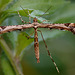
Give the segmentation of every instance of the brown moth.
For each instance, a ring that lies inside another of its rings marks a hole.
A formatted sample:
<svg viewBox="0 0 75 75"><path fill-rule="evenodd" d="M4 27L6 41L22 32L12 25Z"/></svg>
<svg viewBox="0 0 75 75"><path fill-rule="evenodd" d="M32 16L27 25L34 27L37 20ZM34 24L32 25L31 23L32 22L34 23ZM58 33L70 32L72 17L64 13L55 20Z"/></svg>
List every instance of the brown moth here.
<svg viewBox="0 0 75 75"><path fill-rule="evenodd" d="M35 31L34 36L34 46L35 54L37 61L37 63L41 62L39 60L39 48L38 35L37 31L39 31L41 34L43 40L48 53L48 54L50 57L55 66L58 73L59 73L59 70L51 55L51 54L48 49L48 48L44 39L41 31L37 29L40 28L44 28L57 29L70 31L75 34L75 23L71 23L57 24L49 24L39 23L38 24L37 19L36 16L33 20L33 21L32 25L29 21L29 24L19 25L5 26L0 26L0 34L1 34L12 31L17 30L25 29L30 28L34 28L34 33ZM23 23L27 23L24 21L23 20L18 11L17 11L20 18ZM30 19L30 14L29 17ZM24 9L23 8L23 10L24 10Z"/></svg>

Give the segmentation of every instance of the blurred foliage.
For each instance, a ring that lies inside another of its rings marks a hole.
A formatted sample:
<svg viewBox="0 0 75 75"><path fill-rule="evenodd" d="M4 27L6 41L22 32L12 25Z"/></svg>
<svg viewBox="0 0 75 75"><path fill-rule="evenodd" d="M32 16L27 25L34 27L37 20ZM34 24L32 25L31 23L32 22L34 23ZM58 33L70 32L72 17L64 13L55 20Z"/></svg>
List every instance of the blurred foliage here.
<svg viewBox="0 0 75 75"><path fill-rule="evenodd" d="M22 75L22 71L24 74L25 75L44 75L49 74L54 75L58 75L58 74L54 66L52 61L47 57L47 53L45 50L44 44L41 37L40 33L38 33L39 37L39 39L40 45L39 43L40 49L40 62L38 65L36 62L34 51L31 50L34 50L33 45L34 35L31 36L30 39L28 39L24 36L29 36L29 34L33 32L33 31L32 27L31 29L26 29L22 31L14 31L9 33L5 33L0 35L0 57L1 55L0 62L0 74L3 75L8 75L9 72L10 74L11 75L19 75L19 73ZM75 4L73 0L38 0L0 0L0 26L16 25L20 25L23 24L20 19L17 13L17 9L20 13L20 14L24 20L28 22L29 20L28 13L28 9L32 19L31 17L31 22L33 22L33 18L37 16L38 22L42 22L44 20L48 20L44 23L75 23ZM74 75L75 73L75 58L74 60L75 54L75 34L74 36L71 32L65 31L56 30L44 29L40 29L42 32L45 40L47 44L50 51L51 52L54 59L57 64L60 71L60 75ZM44 13L50 6L50 8L44 15ZM24 10L20 7L22 6L24 9ZM44 16L40 17L38 17L42 15ZM25 9L25 13L24 11Z"/></svg>
<svg viewBox="0 0 75 75"><path fill-rule="evenodd" d="M13 71L13 68L11 64L10 66L10 63L8 59L6 58L4 57L6 57L5 54L2 54L1 59L1 63L4 74L5 75L10 75L8 74L13 75L15 75Z"/></svg>

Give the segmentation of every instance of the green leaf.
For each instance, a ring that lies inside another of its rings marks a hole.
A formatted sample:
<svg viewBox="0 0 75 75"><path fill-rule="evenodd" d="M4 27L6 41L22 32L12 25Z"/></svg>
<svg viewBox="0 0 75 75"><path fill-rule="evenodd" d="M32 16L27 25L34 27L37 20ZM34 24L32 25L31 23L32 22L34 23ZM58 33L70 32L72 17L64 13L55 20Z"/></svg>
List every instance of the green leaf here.
<svg viewBox="0 0 75 75"><path fill-rule="evenodd" d="M15 48L15 42L17 39L17 37L18 33L16 32L12 32L10 33L6 33L2 35L3 38L6 42L11 50L14 50Z"/></svg>
<svg viewBox="0 0 75 75"><path fill-rule="evenodd" d="M6 54L2 54L1 57L1 66L3 70L4 75L10 75L8 74L12 75L15 75L15 73L12 66L11 65L9 61L5 55Z"/></svg>
<svg viewBox="0 0 75 75"><path fill-rule="evenodd" d="M15 61L15 59L13 55L13 51L12 53L10 49L8 46L5 41L1 38L0 39L0 43L1 47L4 51L12 65L16 73L16 75L17 75L21 74L21 70L20 69L18 65L17 67L17 61Z"/></svg>
<svg viewBox="0 0 75 75"><path fill-rule="evenodd" d="M11 1L12 3L12 0L0 0L0 12L4 10Z"/></svg>
<svg viewBox="0 0 75 75"><path fill-rule="evenodd" d="M66 31L64 31L52 29L53 30L47 29L40 29L42 32L43 36L45 40L50 39L51 39L61 36L62 33L62 35L68 32ZM40 32L39 31L39 36L38 37L39 41L43 41L42 37L41 36Z"/></svg>
<svg viewBox="0 0 75 75"><path fill-rule="evenodd" d="M30 0L32 1L28 0L23 1L25 0L20 0L16 2L13 6L14 7L12 7L7 11L12 12L13 12L13 13L18 10L19 10L21 15L26 16L27 16L25 12L24 14L24 10L23 10L22 9L20 6L24 7L22 8L24 9L25 9L25 10L27 13L28 15L28 13L27 9L30 10L31 16L31 17L35 17L39 20L41 21L46 20L46 22L43 23L65 23L75 22L74 20L75 18L75 9L74 11L75 4L70 3L70 1L60 0L55 0L57 1L53 0L49 0L45 1L47 0L43 0L39 1L41 0L35 1L37 0ZM43 12L41 15L46 11L49 7L51 7L47 12L50 14L45 14L44 17L41 17L37 16L41 13L39 12ZM34 13L36 12L39 14ZM48 20L50 21L48 22L47 20ZM16 5L16 9L15 7Z"/></svg>
<svg viewBox="0 0 75 75"><path fill-rule="evenodd" d="M42 1L38 0L39 1L35 0L19 0L13 5L14 6L9 9L12 11L17 11L17 10L22 8L20 7L21 5L24 9L28 9L41 10L47 10L47 8L49 8L51 6L58 6L54 8L60 7L59 6L64 4L66 1L65 0L61 0L60 2L60 0L56 0L56 3L55 0L40 0ZM15 7L16 5L16 9Z"/></svg>
<svg viewBox="0 0 75 75"><path fill-rule="evenodd" d="M48 15L49 20L53 22L54 23L75 23L75 19L74 21L75 17L75 9L74 11L75 7L74 9L75 5L75 4L70 3L66 4L61 7L55 11L56 12L51 15ZM50 17L50 18L49 19L49 17Z"/></svg>
<svg viewBox="0 0 75 75"><path fill-rule="evenodd" d="M33 42L33 38L29 39L28 40L26 36L27 36L29 35L24 32L23 32L19 34L18 37L16 45L16 49L15 56L17 57L23 55L23 50L29 45Z"/></svg>
<svg viewBox="0 0 75 75"><path fill-rule="evenodd" d="M13 1L11 0L0 0L0 24L4 21L5 17L6 19L8 15L7 11L5 11L8 7L8 5Z"/></svg>

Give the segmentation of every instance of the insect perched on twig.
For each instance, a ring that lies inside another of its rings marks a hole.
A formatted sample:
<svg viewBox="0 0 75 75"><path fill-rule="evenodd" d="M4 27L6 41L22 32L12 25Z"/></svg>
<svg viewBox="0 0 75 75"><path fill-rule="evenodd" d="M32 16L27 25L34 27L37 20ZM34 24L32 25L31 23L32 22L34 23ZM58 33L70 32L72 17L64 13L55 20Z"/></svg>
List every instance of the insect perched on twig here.
<svg viewBox="0 0 75 75"><path fill-rule="evenodd" d="M36 17L33 19L33 23L32 24L30 23L30 15L29 15L29 24L24 24L24 25L0 26L0 34L6 33L6 32L10 32L10 31L19 30L20 29L34 28L34 31L35 33L34 33L34 50L35 50L35 55L37 60L37 63L39 63L40 61L39 61L39 42L38 42L38 34L37 31L39 31L41 33L42 39L43 39L44 43L47 50L48 54L50 57L56 68L57 72L59 73L59 70L51 55L51 53L49 51L45 41L43 37L42 32L40 30L38 30L38 28L50 28L50 29L60 29L60 30L67 30L70 31L75 34L75 23L65 23L65 24L44 24L44 23L39 23L37 22L37 18ZM17 10L18 14L21 20L23 23L27 23L25 21L24 22L18 11ZM29 13L29 11L28 12ZM24 10L24 9L23 9ZM25 12L25 11L24 11Z"/></svg>

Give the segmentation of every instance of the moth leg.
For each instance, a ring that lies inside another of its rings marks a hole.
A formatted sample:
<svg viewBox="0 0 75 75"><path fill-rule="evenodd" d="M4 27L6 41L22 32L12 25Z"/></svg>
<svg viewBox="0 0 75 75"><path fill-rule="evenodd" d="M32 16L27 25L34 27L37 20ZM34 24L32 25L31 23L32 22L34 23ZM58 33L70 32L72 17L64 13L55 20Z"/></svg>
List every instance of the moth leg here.
<svg viewBox="0 0 75 75"><path fill-rule="evenodd" d="M19 16L22 22L22 23L26 23L22 18L18 10L17 11Z"/></svg>
<svg viewBox="0 0 75 75"><path fill-rule="evenodd" d="M34 31L28 36L26 36L28 40L30 37L31 37L34 32Z"/></svg>
<svg viewBox="0 0 75 75"><path fill-rule="evenodd" d="M28 10L29 22L30 25L31 23L31 17L29 11L30 10Z"/></svg>
<svg viewBox="0 0 75 75"><path fill-rule="evenodd" d="M41 24L46 21L47 20L43 20L41 23Z"/></svg>
<svg viewBox="0 0 75 75"><path fill-rule="evenodd" d="M48 48L44 39L41 31L40 30L36 30L40 32L44 43L49 56L50 56L51 59L55 66L58 73L59 73L59 70L55 62L52 57L50 52L49 52Z"/></svg>
<svg viewBox="0 0 75 75"><path fill-rule="evenodd" d="M44 20L40 23L42 24L44 22L49 22L49 20Z"/></svg>

